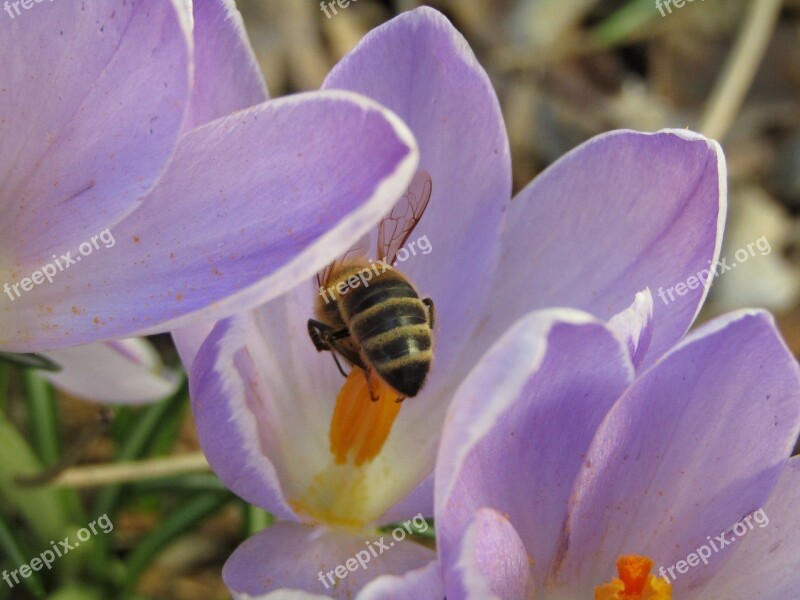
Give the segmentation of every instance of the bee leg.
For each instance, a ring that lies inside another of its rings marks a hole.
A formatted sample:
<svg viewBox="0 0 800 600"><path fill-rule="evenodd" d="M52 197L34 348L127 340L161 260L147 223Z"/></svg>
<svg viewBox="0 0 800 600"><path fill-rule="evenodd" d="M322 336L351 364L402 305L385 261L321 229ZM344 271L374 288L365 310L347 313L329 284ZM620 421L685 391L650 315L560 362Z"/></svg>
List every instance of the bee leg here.
<svg viewBox="0 0 800 600"><path fill-rule="evenodd" d="M431 330L433 330L435 322L435 311L434 304L431 298L423 298L422 302L428 309L428 323Z"/></svg>
<svg viewBox="0 0 800 600"><path fill-rule="evenodd" d="M309 336L316 349L320 352L333 349L330 340L348 336L347 329L337 331L328 325L319 321L310 318L307 325ZM344 335L341 334L344 330Z"/></svg>
<svg viewBox="0 0 800 600"><path fill-rule="evenodd" d="M336 352L332 351L331 354L338 369L342 376L346 378L347 374L344 370L339 360Z"/></svg>
<svg viewBox="0 0 800 600"><path fill-rule="evenodd" d="M354 365L366 370L365 366L359 355L345 346L342 346L339 341L350 336L349 331L345 328L337 330L324 323L310 318L307 325L310 338L319 352L326 351L330 351L341 374L347 378L347 374L342 367L337 355L340 355Z"/></svg>
<svg viewBox="0 0 800 600"><path fill-rule="evenodd" d="M336 331L327 324L311 319L310 318L307 325L309 336L318 352L326 351L330 351L333 357L335 363L342 376L347 377L347 373L344 370L338 358L336 348L336 340L342 337L342 330ZM345 328L345 335L350 335Z"/></svg>
<svg viewBox="0 0 800 600"><path fill-rule="evenodd" d="M373 402L379 401L379 396L376 396L373 388L371 379L367 370L364 370L364 373L367 384L369 391L370 397Z"/></svg>

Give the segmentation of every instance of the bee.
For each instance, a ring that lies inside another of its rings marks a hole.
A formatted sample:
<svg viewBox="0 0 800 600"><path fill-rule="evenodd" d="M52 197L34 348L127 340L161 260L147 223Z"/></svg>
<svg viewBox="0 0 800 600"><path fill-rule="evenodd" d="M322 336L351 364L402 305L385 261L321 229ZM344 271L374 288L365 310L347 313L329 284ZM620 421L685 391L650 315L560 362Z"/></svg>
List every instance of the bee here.
<svg viewBox="0 0 800 600"><path fill-rule="evenodd" d="M397 254L413 231L427 207L432 191L432 182L428 172L420 171L415 176L407 192L378 226L377 261L364 259L371 246L369 235L365 236L343 256L335 260L316 277L321 290L316 309L316 318L308 321L309 336L319 352L330 351L340 372L347 377L338 356L364 371L372 400L378 400L373 391L370 373L376 375L398 394L397 402L417 395L424 384L432 363L433 351L434 304L430 298L422 298L407 277L392 267L397 261Z"/></svg>

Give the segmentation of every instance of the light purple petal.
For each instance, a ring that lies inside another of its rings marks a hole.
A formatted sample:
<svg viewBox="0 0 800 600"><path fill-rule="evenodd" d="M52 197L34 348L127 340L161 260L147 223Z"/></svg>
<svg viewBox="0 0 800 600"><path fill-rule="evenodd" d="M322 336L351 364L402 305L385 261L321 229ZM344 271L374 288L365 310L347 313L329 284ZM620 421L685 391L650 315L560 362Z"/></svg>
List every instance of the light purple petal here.
<svg viewBox="0 0 800 600"><path fill-rule="evenodd" d="M390 523L400 521L415 515L420 514L430 516L434 515L434 502L433 498L434 488L434 475L431 473L420 483L404 498L397 503L379 519L379 523Z"/></svg>
<svg viewBox="0 0 800 600"><path fill-rule="evenodd" d="M797 511L800 504L800 460L796 457L789 461L763 510L751 519L752 529L748 526L747 533L726 549L731 555L721 570L707 585L698 600L714 600L720 598L746 598L754 600L782 600L795 597L800 586L800 571L797 566L800 559L800 516Z"/></svg>
<svg viewBox="0 0 800 600"><path fill-rule="evenodd" d="M272 436L266 441L272 446L263 448L259 430L277 425L264 410L255 415L251 411L258 409L260 401L257 383L246 380L248 375L256 376L251 354L247 352L245 331L254 325L235 318L220 321L206 340L194 360L189 377L192 410L200 444L211 467L227 487L247 501L263 508L284 519L298 519L287 502L270 454L276 453L275 446L280 440L276 429L271 429ZM250 367L242 376L237 368L237 361L241 368Z"/></svg>
<svg viewBox="0 0 800 600"><path fill-rule="evenodd" d="M190 64L188 31L172 1L146 0L139 2L112 1L102 2L39 2L12 20L4 11L0 51L3 61L0 82L0 234L5 250L0 275L9 275L8 269L24 277L22 266L38 266L50 260L51 253L66 250L108 226L134 208L136 200L155 182L172 154L188 103Z"/></svg>
<svg viewBox="0 0 800 600"><path fill-rule="evenodd" d="M42 376L64 391L84 399L113 404L142 404L162 400L175 391L180 383L180 376L164 367L157 352L146 339L133 338L86 345L43 353L61 366L63 370L56 372L41 371Z"/></svg>
<svg viewBox="0 0 800 600"><path fill-rule="evenodd" d="M197 353L205 340L209 335L213 329L216 322L208 322L189 326L171 332L172 337L179 355L186 371L190 372L193 363Z"/></svg>
<svg viewBox="0 0 800 600"><path fill-rule="evenodd" d="M400 534L369 531L354 533L343 530L331 530L290 523L279 523L263 531L241 544L227 562L223 570L223 580L233 593L257 598L279 589L295 590L331 595L337 598L352 598L368 582L382 575L400 575L424 567L436 559L435 551L407 539L402 539ZM336 577L337 566L344 577Z"/></svg>
<svg viewBox="0 0 800 600"><path fill-rule="evenodd" d="M501 264L491 288L495 305L504 309L491 311L483 336L472 345L478 354L515 320L530 310L556 306L579 308L606 320L627 307L636 293L648 287L654 294L653 340L644 364L648 364L671 347L690 327L708 291L696 281L696 275L718 258L726 210L726 175L723 155L717 143L685 130L673 130L650 134L619 130L598 136L564 156L517 195L510 208ZM683 297L673 291L674 302L669 302L669 288L691 279L692 290L682 288Z"/></svg>
<svg viewBox="0 0 800 600"><path fill-rule="evenodd" d="M265 83L246 34L241 16L233 0L201 0L193 3L194 75L188 119L183 128L187 131L218 118L265 101L268 97Z"/></svg>
<svg viewBox="0 0 800 600"><path fill-rule="evenodd" d="M438 600L445 597L443 582L438 561L433 560L423 567L411 570L402 575L382 575L371 581L359 593L356 600L419 600L423 598L434 598Z"/></svg>
<svg viewBox="0 0 800 600"><path fill-rule="evenodd" d="M457 561L446 575L447 584L446 593L447 600L525 600L533 597L534 585L531 569L531 560L522 541L511 523L495 510L483 508L477 511L472 521L464 531Z"/></svg>
<svg viewBox="0 0 800 600"><path fill-rule="evenodd" d="M628 348L632 363L636 369L640 366L645 357L652 339L653 329L653 300L649 289L636 294L633 304L627 309L617 314L609 320L609 327L619 335Z"/></svg>
<svg viewBox="0 0 800 600"><path fill-rule="evenodd" d="M412 136L397 117L365 98L345 92L319 92L271 101L201 127L183 137L170 170L140 208L111 231L115 241L112 247L102 246L55 276L53 283L39 285L12 302L7 297L0 305L0 347L14 351L40 350L104 339L163 331L218 318L258 305L306 280L371 227L408 184L416 165L417 154Z"/></svg>
<svg viewBox="0 0 800 600"><path fill-rule="evenodd" d="M673 565L711 537L722 533L744 516L764 505L798 436L800 416L800 373L795 361L780 338L769 315L759 311L741 311L713 321L698 330L641 376L618 402L599 429L574 490L575 500L562 540L564 551L550 573L569 591L576 594L606 580L618 555L645 554L661 565ZM678 595L708 579L726 557L720 554L717 564L696 566L672 585Z"/></svg>
<svg viewBox="0 0 800 600"><path fill-rule="evenodd" d="M475 510L481 507L493 508L507 517L520 535L534 563L534 572L541 577L557 553L560 529L566 516L573 483L599 423L633 378L633 369L626 347L608 327L582 312L566 309L535 312L513 326L489 352L460 387L451 406L442 439L436 470L436 528L441 560L446 573L455 566L460 540Z"/></svg>
<svg viewBox="0 0 800 600"><path fill-rule="evenodd" d="M511 193L511 172L508 140L499 104L491 83L461 34L438 11L424 7L403 14L370 32L330 73L323 87L348 89L367 95L397 113L414 132L420 151L420 168L431 173L433 193L427 211L409 241L425 236L430 243L429 255L418 253L397 266L409 276L423 295L430 296L437 305L436 359L428 385L432 388L458 380L470 367L454 360L477 323L491 290L485 278L496 268L500 232Z"/></svg>

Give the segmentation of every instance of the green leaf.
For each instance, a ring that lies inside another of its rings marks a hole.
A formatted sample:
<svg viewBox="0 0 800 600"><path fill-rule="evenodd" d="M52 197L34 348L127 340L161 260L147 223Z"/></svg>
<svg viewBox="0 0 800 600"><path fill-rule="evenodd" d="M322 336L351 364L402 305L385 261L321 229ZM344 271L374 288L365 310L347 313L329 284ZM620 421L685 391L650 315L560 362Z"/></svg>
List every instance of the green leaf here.
<svg viewBox="0 0 800 600"><path fill-rule="evenodd" d="M659 14L652 0L632 0L596 26L592 32L592 38L599 46L610 47L625 42Z"/></svg>
<svg viewBox="0 0 800 600"><path fill-rule="evenodd" d="M4 416L0 415L0 489L0 493L16 507L31 529L44 541L54 539L67 529L69 522L67 511L58 490L42 487L27 488L18 485L13 479L19 474L35 474L43 469L41 462L16 429L7 420Z"/></svg>
<svg viewBox="0 0 800 600"><path fill-rule="evenodd" d="M32 368L51 371L61 371L61 366L44 356L36 354L19 354L4 352L0 352L0 363L12 364L26 368Z"/></svg>
<svg viewBox="0 0 800 600"><path fill-rule="evenodd" d="M30 560L35 556L30 548L21 540L15 536L11 526L4 519L2 513L0 513L0 549L4 558L6 558L13 567L8 567L13 570L24 564L29 564ZM27 588L35 598L45 598L46 594L43 582L38 572L32 571L28 578L18 577L19 584ZM10 585L15 582L9 573L9 581L4 581L0 586Z"/></svg>
<svg viewBox="0 0 800 600"><path fill-rule="evenodd" d="M270 513L248 503L243 503L244 519L244 535L248 538L268 527L274 522L274 516Z"/></svg>
<svg viewBox="0 0 800 600"><path fill-rule="evenodd" d="M58 412L54 393L50 384L33 370L29 369L23 371L23 384L29 403L34 444L38 454L45 466L51 466L57 462L60 454L59 445Z"/></svg>

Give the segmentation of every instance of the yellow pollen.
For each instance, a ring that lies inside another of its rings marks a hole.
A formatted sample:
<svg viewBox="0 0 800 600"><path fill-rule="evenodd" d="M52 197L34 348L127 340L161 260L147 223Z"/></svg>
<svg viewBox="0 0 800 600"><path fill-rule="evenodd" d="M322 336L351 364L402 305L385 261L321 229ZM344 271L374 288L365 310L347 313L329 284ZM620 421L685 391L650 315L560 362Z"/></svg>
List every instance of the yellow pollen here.
<svg viewBox="0 0 800 600"><path fill-rule="evenodd" d="M650 573L654 564L652 560L646 557L634 555L621 556L617 561L617 567L619 578L614 578L609 582L595 588L595 600L671 600L672 596L671 585L664 580Z"/></svg>
<svg viewBox="0 0 800 600"><path fill-rule="evenodd" d="M330 449L335 458L336 464L343 464L350 460L356 467L374 459L383 447L401 407L401 403L397 402L400 397L397 392L376 375L369 371L369 375L373 392L377 400L372 400L364 371L360 368L353 367L338 395L330 427Z"/></svg>

